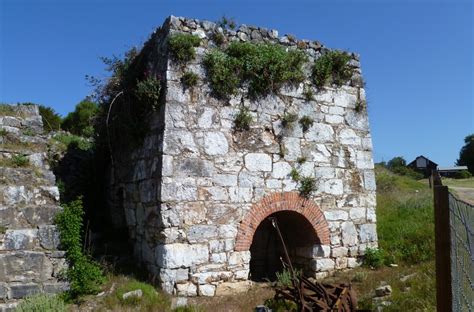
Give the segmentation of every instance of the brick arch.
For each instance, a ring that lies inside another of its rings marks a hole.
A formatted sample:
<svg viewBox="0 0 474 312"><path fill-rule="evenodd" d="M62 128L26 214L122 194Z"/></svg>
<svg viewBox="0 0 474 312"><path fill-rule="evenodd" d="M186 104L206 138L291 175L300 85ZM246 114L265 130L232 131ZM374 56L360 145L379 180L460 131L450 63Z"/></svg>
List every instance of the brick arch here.
<svg viewBox="0 0 474 312"><path fill-rule="evenodd" d="M258 202L252 205L251 209L240 223L236 238L235 251L246 251L250 249L255 231L262 221L270 215L276 212L285 211L294 211L304 216L311 224L317 236L322 244L326 245L330 244L328 224L322 212L314 201L301 197L297 192L287 192L283 193L273 193L265 197Z"/></svg>

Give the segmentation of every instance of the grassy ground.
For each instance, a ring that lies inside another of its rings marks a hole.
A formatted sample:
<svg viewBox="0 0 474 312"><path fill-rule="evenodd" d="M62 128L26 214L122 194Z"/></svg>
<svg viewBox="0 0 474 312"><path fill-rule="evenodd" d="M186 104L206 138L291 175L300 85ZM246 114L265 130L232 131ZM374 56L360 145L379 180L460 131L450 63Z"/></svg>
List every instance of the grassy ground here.
<svg viewBox="0 0 474 312"><path fill-rule="evenodd" d="M397 176L382 168L376 168L378 192L377 197L377 224L382 261L385 265L377 269L363 267L338 273L324 280L330 283L351 283L359 298L359 308L375 309L372 299L375 288L385 283L392 286L393 292L391 299L392 304L383 311L435 311L434 229L433 222L432 194L427 184L405 177ZM118 311L172 311L169 297L159 292L155 292L151 286L141 283L128 277L111 275L102 296L86 298L81 306L74 306L71 310ZM193 298L188 301L192 306L175 310L176 312L233 311L253 311L256 305L262 304L274 295L273 290L266 284L257 284L250 291L229 297ZM123 292L138 288L148 294L141 299L130 302L120 299ZM398 266L388 266L394 263Z"/></svg>
<svg viewBox="0 0 474 312"><path fill-rule="evenodd" d="M446 185L452 187L459 187L474 188L474 176L473 178L463 179L459 179L443 178L442 181L443 185Z"/></svg>

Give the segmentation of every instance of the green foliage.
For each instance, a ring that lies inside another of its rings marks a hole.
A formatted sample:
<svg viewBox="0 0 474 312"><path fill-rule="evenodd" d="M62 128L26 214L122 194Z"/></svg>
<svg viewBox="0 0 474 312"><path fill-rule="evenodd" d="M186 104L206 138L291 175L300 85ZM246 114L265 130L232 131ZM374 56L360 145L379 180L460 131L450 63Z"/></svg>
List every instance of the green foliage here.
<svg viewBox="0 0 474 312"><path fill-rule="evenodd" d="M294 122L297 121L298 117L298 115L293 113L285 113L282 118L282 125L287 128L291 128Z"/></svg>
<svg viewBox="0 0 474 312"><path fill-rule="evenodd" d="M291 312L295 311L294 312L298 311L298 308L296 303L292 301L283 299L279 299L271 298L272 299L267 299L264 304L274 312L286 312L290 311Z"/></svg>
<svg viewBox="0 0 474 312"><path fill-rule="evenodd" d="M60 130L62 121L62 118L55 112L53 108L40 105L39 108L39 112L42 118L43 128L46 132L56 131Z"/></svg>
<svg viewBox="0 0 474 312"><path fill-rule="evenodd" d="M310 177L302 177L300 180L300 184L299 191L300 195L304 197L309 197L311 193L315 190L316 186L316 181L314 178Z"/></svg>
<svg viewBox="0 0 474 312"><path fill-rule="evenodd" d="M292 180L296 182L300 180L300 174L296 168L292 168L292 170L290 172L290 176L292 179Z"/></svg>
<svg viewBox="0 0 474 312"><path fill-rule="evenodd" d="M459 172L456 172L454 175L455 180L456 179L467 179L472 177L471 173L467 170L463 170Z"/></svg>
<svg viewBox="0 0 474 312"><path fill-rule="evenodd" d="M169 48L171 52L172 58L176 61L181 63L185 63L194 59L195 57L195 47L198 47L200 44L200 38L197 36L189 34L180 33L172 35L169 39Z"/></svg>
<svg viewBox="0 0 474 312"><path fill-rule="evenodd" d="M307 158L303 156L302 157L298 157L297 159L297 163L301 165L302 164L306 162L307 160Z"/></svg>
<svg viewBox="0 0 474 312"><path fill-rule="evenodd" d="M0 128L0 136L2 137L6 137L8 135L8 131L7 130L2 128L1 130Z"/></svg>
<svg viewBox="0 0 474 312"><path fill-rule="evenodd" d="M304 92L303 90L303 95L306 101L309 102L313 100L314 100L314 94L311 88L309 87L305 87Z"/></svg>
<svg viewBox="0 0 474 312"><path fill-rule="evenodd" d="M30 165L29 160L27 156L25 155L20 154L17 154L13 155L9 162L11 167L26 167Z"/></svg>
<svg viewBox="0 0 474 312"><path fill-rule="evenodd" d="M314 121L311 117L307 116L304 116L300 118L299 122L302 128L303 132L305 132L310 128L311 128L314 122Z"/></svg>
<svg viewBox="0 0 474 312"><path fill-rule="evenodd" d="M65 130L73 134L86 137L92 137L94 133L94 119L98 111L98 106L97 104L87 100L83 100L78 104L76 105L75 110L67 115L64 119L61 126Z"/></svg>
<svg viewBox="0 0 474 312"><path fill-rule="evenodd" d="M4 226L0 226L0 234L5 234L7 229L8 228Z"/></svg>
<svg viewBox="0 0 474 312"><path fill-rule="evenodd" d="M67 271L66 275L70 283L70 288L69 293L71 297L76 297L79 295L92 294L96 293L100 290L100 286L105 280L99 265L83 253L82 248L82 238L83 218L84 212L83 210L82 197L63 205L63 210L56 215L55 222L60 233L61 246L66 252L66 259L68 260L70 267Z"/></svg>
<svg viewBox="0 0 474 312"><path fill-rule="evenodd" d="M250 123L251 125L253 119L248 109L244 107L242 107L237 115L236 115L234 123L235 123L235 130L241 131L250 129Z"/></svg>
<svg viewBox="0 0 474 312"><path fill-rule="evenodd" d="M461 166L467 166L469 171L473 176L474 174L474 134L469 134L471 135L466 136L464 140L465 145L461 148L459 155L459 159L457 160L456 165Z"/></svg>
<svg viewBox="0 0 474 312"><path fill-rule="evenodd" d="M236 28L237 26L237 24L233 18L226 17L225 15L221 17L216 23L218 26L223 28L224 29L230 29L232 30Z"/></svg>
<svg viewBox="0 0 474 312"><path fill-rule="evenodd" d="M232 42L224 51L214 50L207 54L204 63L207 69L211 86L214 92L218 97L227 98L236 93L239 86L248 83L248 90L250 95L254 97L261 96L278 91L283 84L288 83L296 83L300 82L305 78L301 67L306 60L306 56L300 51L293 50L287 52L283 47L272 44L257 44L245 42Z"/></svg>
<svg viewBox="0 0 474 312"><path fill-rule="evenodd" d="M31 296L25 298L20 302L15 311L20 312L41 312L45 311L50 312L63 312L67 311L66 306L64 302L58 295L42 294L39 294Z"/></svg>
<svg viewBox="0 0 474 312"><path fill-rule="evenodd" d="M363 264L368 267L377 268L378 268L382 267L385 263L385 254L383 250L381 249L372 248L368 247L365 251L365 255L364 257Z"/></svg>
<svg viewBox="0 0 474 312"><path fill-rule="evenodd" d="M406 161L403 157L399 156L393 158L387 162L387 168L392 171L397 168L402 167L406 167Z"/></svg>
<svg viewBox="0 0 474 312"><path fill-rule="evenodd" d="M351 68L348 64L351 58L349 54L345 52L337 51L329 51L317 59L312 69L312 77L314 82L318 87L322 87L328 85L334 84L339 87L351 78L353 72Z"/></svg>
<svg viewBox="0 0 474 312"><path fill-rule="evenodd" d="M0 106L0 116L9 115L13 116L14 114L15 116L16 112L14 106L12 105L1 103Z"/></svg>
<svg viewBox="0 0 474 312"><path fill-rule="evenodd" d="M280 272L276 272L276 283L277 287L283 287L281 288L287 287L291 287L293 284L293 278L298 278L302 275L302 271L298 269L294 269L294 272L295 276L293 277L289 269L284 269Z"/></svg>
<svg viewBox="0 0 474 312"><path fill-rule="evenodd" d="M367 104L366 105L366 101L358 100L355 104L355 110L356 112L360 112L365 108Z"/></svg>
<svg viewBox="0 0 474 312"><path fill-rule="evenodd" d="M217 31L215 31L212 36L212 38L216 45L220 46L226 42L226 40L225 36L221 33Z"/></svg>
<svg viewBox="0 0 474 312"><path fill-rule="evenodd" d="M135 95L138 100L146 107L154 111L158 108L159 104L160 92L161 88L161 84L160 80L155 77L149 76L142 80L137 82L135 91Z"/></svg>
<svg viewBox="0 0 474 312"><path fill-rule="evenodd" d="M52 137L52 140L59 143L62 150L65 151L69 148L72 147L85 151L91 150L94 146L93 142L89 139L79 136L70 134L62 133L58 133Z"/></svg>
<svg viewBox="0 0 474 312"><path fill-rule="evenodd" d="M400 156L392 158L390 161L387 162L387 168L394 173L401 175L410 177L417 180L424 178L422 174L415 171L412 168L406 167L406 162L404 158Z"/></svg>
<svg viewBox="0 0 474 312"><path fill-rule="evenodd" d="M199 79L198 75L192 72L188 71L189 72L185 72L182 77L181 80L182 83L185 88L191 88L197 85Z"/></svg>
<svg viewBox="0 0 474 312"><path fill-rule="evenodd" d="M145 310L158 309L156 308L167 306L168 302L165 297L159 295L152 285L141 282L133 280L119 287L115 293L116 298L122 305L135 306L140 306L141 310ZM123 294L131 291L138 290L139 288L142 292L142 297L133 296L123 299Z"/></svg>

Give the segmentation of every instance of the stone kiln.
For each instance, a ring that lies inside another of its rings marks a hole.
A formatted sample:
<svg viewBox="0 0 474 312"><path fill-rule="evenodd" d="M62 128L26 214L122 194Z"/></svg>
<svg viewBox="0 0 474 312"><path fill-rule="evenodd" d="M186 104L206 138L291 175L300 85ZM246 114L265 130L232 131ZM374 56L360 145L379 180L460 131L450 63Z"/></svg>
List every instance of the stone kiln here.
<svg viewBox="0 0 474 312"><path fill-rule="evenodd" d="M305 52L310 59L304 70L309 78L311 63L329 50L315 42L295 39L291 36L279 37L276 31L242 25L237 31L223 30L211 22L171 17L152 36L153 48L141 51L149 54L148 70L163 81L162 103L150 119L150 126L141 146L128 151L114 152L114 163L108 185L109 203L116 224L126 226L134 246L136 260L144 264L166 292L186 296L219 294L248 284L250 280L271 279L280 268L281 246L269 221L268 216L276 217L287 242L293 261L307 273L319 278L335 270L355 267L367 247L376 247L375 188L371 139L366 108L360 106L365 101L358 56L352 53L349 65L353 68L353 78L340 87L317 88L306 81L315 94L313 99L306 98L303 83L297 86L283 86L278 93L255 99L246 96L244 90L226 101L213 97L202 58L217 44L213 41L217 31L228 41L269 42ZM167 44L169 36L179 32L194 34L201 38L200 46L196 48L196 59L183 66L178 64L170 57ZM297 122L291 127L282 125L282 116L288 112L309 117L315 122L305 132ZM248 131L234 131L234 120L242 107L248 108L253 120ZM305 198L299 194L300 184L291 177L295 169L300 176L314 178L315 190ZM196 73L200 80L195 88L183 88L181 80L184 70Z"/></svg>

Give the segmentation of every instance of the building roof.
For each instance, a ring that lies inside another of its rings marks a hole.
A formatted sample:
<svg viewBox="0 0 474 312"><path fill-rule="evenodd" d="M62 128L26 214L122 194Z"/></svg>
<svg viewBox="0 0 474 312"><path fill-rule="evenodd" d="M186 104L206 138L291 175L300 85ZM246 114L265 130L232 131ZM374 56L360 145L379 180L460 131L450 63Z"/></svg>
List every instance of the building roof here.
<svg viewBox="0 0 474 312"><path fill-rule="evenodd" d="M468 167L466 166L456 166L452 167L440 167L439 166L438 171L455 171L468 170Z"/></svg>
<svg viewBox="0 0 474 312"><path fill-rule="evenodd" d="M424 158L429 162L437 166L438 166L438 164L432 161L428 158L422 155L421 155L417 157L414 160L408 164L407 166L411 166L411 165L415 164L416 160L420 158Z"/></svg>

